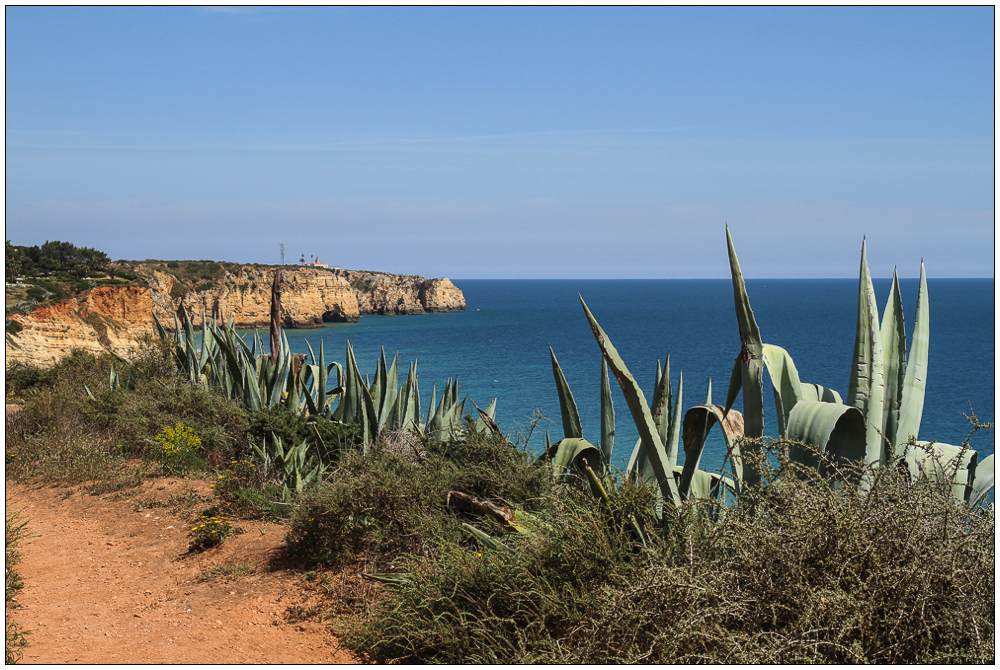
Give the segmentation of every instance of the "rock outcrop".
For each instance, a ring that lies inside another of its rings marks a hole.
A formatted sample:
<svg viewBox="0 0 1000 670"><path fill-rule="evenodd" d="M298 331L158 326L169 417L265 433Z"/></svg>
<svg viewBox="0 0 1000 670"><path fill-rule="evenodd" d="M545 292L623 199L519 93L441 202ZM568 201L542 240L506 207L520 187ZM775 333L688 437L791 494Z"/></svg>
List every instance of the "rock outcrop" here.
<svg viewBox="0 0 1000 670"><path fill-rule="evenodd" d="M204 291L178 294L173 277L164 273L137 268L137 273L146 278L153 294L154 314L166 328L173 328L173 318L182 305L196 326L200 326L203 312L210 319L213 315L222 320L233 317L237 329L267 328L270 322L271 291L275 269L245 266L237 273L226 272L223 278ZM306 328L322 326L324 322L357 322L360 315L356 293L345 279L327 270L306 268L298 268L282 271L282 318L284 328Z"/></svg>
<svg viewBox="0 0 1000 670"><path fill-rule="evenodd" d="M361 314L423 314L431 312L461 311L466 309L464 295L448 278L432 279L428 280L419 276L343 270L337 273L346 279L355 290Z"/></svg>
<svg viewBox="0 0 1000 670"><path fill-rule="evenodd" d="M29 315L15 314L7 318L18 323L19 333L6 332L7 364L17 359L47 366L77 347L96 353L108 349L124 354L137 349L136 337L154 332L153 316L166 328L171 330L182 305L194 324L200 327L203 315L225 321L232 317L238 329L268 328L274 267L243 266L236 272L227 272L204 291L185 292L171 275L142 266L132 267L149 287L97 287L84 297L33 310ZM284 328L320 327L325 322L355 322L364 314L401 315L466 310L464 294L447 278L427 279L419 276L313 268L287 268L282 270L282 317Z"/></svg>
<svg viewBox="0 0 1000 670"><path fill-rule="evenodd" d="M130 286L126 287L101 287L93 289L83 299L73 299L37 309L26 315L16 313L7 318L18 323L21 328L17 334L5 333L6 366L17 360L45 366L51 365L77 347L97 354L108 349L121 353L126 353L136 350L139 336L154 333L153 306L150 291L145 288Z"/></svg>

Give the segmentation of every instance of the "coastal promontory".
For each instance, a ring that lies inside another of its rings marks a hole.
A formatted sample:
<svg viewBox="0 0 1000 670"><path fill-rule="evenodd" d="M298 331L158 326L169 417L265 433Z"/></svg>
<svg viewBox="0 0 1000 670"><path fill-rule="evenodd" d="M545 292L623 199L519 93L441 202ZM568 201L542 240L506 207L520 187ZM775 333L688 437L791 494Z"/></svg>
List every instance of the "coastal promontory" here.
<svg viewBox="0 0 1000 670"><path fill-rule="evenodd" d="M48 366L75 348L98 352L110 349L122 355L136 349L139 336L154 333L154 315L166 329L174 329L174 316L185 310L197 328L201 326L203 318L232 319L238 329L266 328L269 323L274 266L202 263L213 270L199 277L187 277L182 273L185 261L168 263L131 263L126 270L137 278L130 286L97 286L74 297L28 310L8 312L5 338L6 364L21 361ZM467 309L463 293L448 279L365 271L289 266L282 268L282 323L287 328L319 328L326 322L356 322L363 314L414 315Z"/></svg>

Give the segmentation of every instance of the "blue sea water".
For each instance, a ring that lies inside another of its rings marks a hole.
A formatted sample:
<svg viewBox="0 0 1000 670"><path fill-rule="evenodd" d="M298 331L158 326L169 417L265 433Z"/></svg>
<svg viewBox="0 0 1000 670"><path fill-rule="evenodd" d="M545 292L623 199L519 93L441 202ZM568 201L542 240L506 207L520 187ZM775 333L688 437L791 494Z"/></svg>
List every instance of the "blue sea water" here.
<svg viewBox="0 0 1000 670"><path fill-rule="evenodd" d="M596 443L600 433L599 403L600 353L577 297L581 294L650 399L657 361L669 353L674 386L683 372L683 409L705 402L708 379L713 379L713 402L724 404L733 361L740 348L731 280L718 280L453 280L465 295L468 311L415 316L364 316L356 324L328 324L322 329L285 331L293 351L306 352L306 340L317 353L322 339L328 360L343 361L346 341L350 340L363 373L374 372L381 346L389 358L398 351L403 371L410 360L416 359L424 412L434 384L439 395L448 376L457 376L461 392L483 407L497 396L497 421L505 431L525 430L536 408L550 419L532 437L529 448L537 453L544 447L544 430L547 425L554 441L563 435L547 345L552 345L578 403L585 438ZM963 415L974 411L983 422L994 420L994 279L929 279L930 341L927 388L920 437L958 445L970 432ZM846 397L855 332L858 280L767 280L747 280L748 292L764 341L782 346L791 354L803 381L830 386ZM617 425L614 460L627 459L638 436L619 388L612 379ZM917 279L900 281L909 339L917 297ZM717 428L707 443L702 468L719 468L725 449ZM972 445L984 456L994 451L994 435L988 430L974 437ZM765 435L777 432L771 392L765 388ZM889 292L890 280L874 280L881 311Z"/></svg>

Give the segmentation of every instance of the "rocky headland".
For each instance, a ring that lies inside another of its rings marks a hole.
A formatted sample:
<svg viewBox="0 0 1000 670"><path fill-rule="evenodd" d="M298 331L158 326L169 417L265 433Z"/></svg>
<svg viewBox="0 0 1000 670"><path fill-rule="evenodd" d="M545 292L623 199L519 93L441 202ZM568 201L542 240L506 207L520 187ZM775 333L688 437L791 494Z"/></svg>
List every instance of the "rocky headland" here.
<svg viewBox="0 0 1000 670"><path fill-rule="evenodd" d="M23 314L15 312L7 317L18 324L5 332L6 366L17 360L49 366L76 347L97 353L109 349L123 355L135 350L140 336L154 333L154 315L165 328L173 329L175 315L185 310L197 328L204 318L232 319L238 329L268 328L270 317L271 291L275 267L237 266L198 290L189 290L172 275L136 263L131 269L146 286L98 287L81 296ZM289 328L321 327L325 322L355 322L365 314L410 315L466 310L464 294L447 278L426 279L421 276L318 268L282 268L282 326Z"/></svg>

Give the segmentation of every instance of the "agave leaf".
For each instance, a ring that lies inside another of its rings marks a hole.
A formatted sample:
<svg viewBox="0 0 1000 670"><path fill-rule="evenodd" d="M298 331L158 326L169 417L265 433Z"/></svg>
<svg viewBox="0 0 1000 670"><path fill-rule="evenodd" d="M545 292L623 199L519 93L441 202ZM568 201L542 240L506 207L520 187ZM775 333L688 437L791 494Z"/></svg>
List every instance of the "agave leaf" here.
<svg viewBox="0 0 1000 670"><path fill-rule="evenodd" d="M603 330L592 314L581 296L580 300L599 346L620 385L639 433L643 449L654 472L663 497L671 501L675 507L679 507L681 503L679 492L671 472L667 470L668 458L651 413L641 389Z"/></svg>
<svg viewBox="0 0 1000 670"><path fill-rule="evenodd" d="M313 387L319 387L318 381L320 366L316 365L304 365L300 374L306 381L302 382L305 388L304 399L305 405L309 415L314 416L320 413L316 398L316 394Z"/></svg>
<svg viewBox="0 0 1000 670"><path fill-rule="evenodd" d="M427 418L424 424L429 426L432 419L435 413L436 405L436 385L432 384L432 394L429 403L427 414Z"/></svg>
<svg viewBox="0 0 1000 670"><path fill-rule="evenodd" d="M840 405L816 401L801 401L794 406L790 415L788 433L788 440L812 446L820 453L827 453L839 463L860 462L866 458L866 428L865 419L860 409L849 405ZM792 461L815 468L819 466L819 460L816 455L793 444L788 455Z"/></svg>
<svg viewBox="0 0 1000 670"><path fill-rule="evenodd" d="M277 365L271 364L272 375L266 381L267 385L268 407L275 407L281 402L281 396L285 389L285 381L287 377L291 361L291 356L279 356Z"/></svg>
<svg viewBox="0 0 1000 670"><path fill-rule="evenodd" d="M970 504L974 506L986 497L990 489L994 487L994 454L990 454L977 464L973 481L973 490L970 499Z"/></svg>
<svg viewBox="0 0 1000 670"><path fill-rule="evenodd" d="M564 434L565 438L582 438L582 428L578 410L574 398L551 346L549 346L552 367L559 399Z"/></svg>
<svg viewBox="0 0 1000 670"><path fill-rule="evenodd" d="M440 419L440 424L437 429L439 433L439 439L449 439L455 436L461 428L464 408L464 398L462 402L453 403L447 411L443 413Z"/></svg>
<svg viewBox="0 0 1000 670"><path fill-rule="evenodd" d="M801 400L819 401L837 404L843 404L843 400L837 391L822 386L817 384L802 383L801 392Z"/></svg>
<svg viewBox="0 0 1000 670"><path fill-rule="evenodd" d="M883 405L882 432L889 444L895 446L901 397L904 381L906 362L905 329L901 296L899 289L897 272L895 267L890 292L884 309L880 329L880 336L883 348L883 367L885 388Z"/></svg>
<svg viewBox="0 0 1000 670"><path fill-rule="evenodd" d="M374 574L362 573L361 576L366 579L391 586L404 586L412 582L416 576L412 573L396 573Z"/></svg>
<svg viewBox="0 0 1000 670"><path fill-rule="evenodd" d="M733 386L737 378L735 367L727 398L726 412L731 407L737 395L742 391L743 397L743 413L745 425L745 435L750 438L759 438L763 436L764 419L763 414L763 345L760 334L747 293L745 283L729 230L727 225L726 233L734 292L734 299L739 329L741 349L738 360L740 386ZM755 467L744 468L744 484L750 486L759 486L761 474ZM760 457L761 446L756 442L752 441L744 444L747 450L746 457Z"/></svg>
<svg viewBox="0 0 1000 670"><path fill-rule="evenodd" d="M378 437L379 433L378 418L374 406L374 402L371 394L368 388L361 384L361 392L363 400L363 414L361 419L364 424L364 429L365 445L370 438L373 442Z"/></svg>
<svg viewBox="0 0 1000 670"><path fill-rule="evenodd" d="M668 353L662 374L658 374L658 383L654 391L655 404L654 419L659 436L664 446L668 462L666 467L671 468L677 463L680 429L680 419L679 415L682 404L683 382L683 374L679 375L676 403L672 395L670 372L670 357ZM656 475L642 447L640 438L635 444L627 466L626 472L642 481L655 483ZM659 373L659 360L656 368Z"/></svg>
<svg viewBox="0 0 1000 670"><path fill-rule="evenodd" d="M863 240L860 271L858 313L852 372L849 387L847 404L861 409L866 421L866 463L882 462L886 456L881 433L884 402L884 378L881 336L876 302L867 261L866 243Z"/></svg>
<svg viewBox="0 0 1000 670"><path fill-rule="evenodd" d="M408 429L417 423L420 415L419 396L417 385L416 361L412 361L410 365L410 369L402 391L397 401L397 412L398 422L397 427L404 429Z"/></svg>
<svg viewBox="0 0 1000 670"><path fill-rule="evenodd" d="M320 355L317 363L316 384L315 393L316 406L315 414L321 414L325 412L326 389L329 369L326 365L325 360L325 353L322 338L320 344Z"/></svg>
<svg viewBox="0 0 1000 670"><path fill-rule="evenodd" d="M380 407L384 398L385 386L384 349L381 356L377 360L376 370L369 391L372 397L376 410Z"/></svg>
<svg viewBox="0 0 1000 670"><path fill-rule="evenodd" d="M681 473L679 488L682 498L708 496L711 479L707 480L704 496L692 491L692 483L699 465L707 437L712 427L717 423L722 424L726 446L731 448L743 434L743 423L742 416L738 411L732 410L727 414L722 406L707 404L691 408L685 413L683 421L683 438L685 454L685 461Z"/></svg>
<svg viewBox="0 0 1000 670"><path fill-rule="evenodd" d="M652 401L650 408L661 440L666 446L667 442L668 432L673 410L673 405L670 368L670 356L668 352L663 370L661 373L659 358L657 362L657 367Z"/></svg>
<svg viewBox="0 0 1000 670"><path fill-rule="evenodd" d="M680 371L676 397L674 404L672 416L668 428L666 441L664 444L670 468L677 464L682 423L681 415L682 409L683 383L683 371Z"/></svg>
<svg viewBox="0 0 1000 670"><path fill-rule="evenodd" d="M502 542L473 526L463 523L462 525L487 548L514 555L516 552L511 548Z"/></svg>
<svg viewBox="0 0 1000 670"><path fill-rule="evenodd" d="M345 361L341 383L344 389L340 403L333 415L333 419L347 423L355 422L360 410L362 401L360 393L360 375L352 346L348 340Z"/></svg>
<svg viewBox="0 0 1000 670"><path fill-rule="evenodd" d="M391 366L387 369L384 368L384 351L383 353L383 369L385 370L384 391L384 396L382 400L382 404L379 409L379 424L380 428L384 426L389 419L390 415L394 408L399 393L398 380L398 352L395 353Z"/></svg>
<svg viewBox="0 0 1000 670"><path fill-rule="evenodd" d="M209 359L212 347L212 337L211 330L208 326L204 306L202 312L202 345L198 365L199 373L203 370Z"/></svg>
<svg viewBox="0 0 1000 670"><path fill-rule="evenodd" d="M724 483L725 478L717 473L711 473L698 469L694 469L689 476L684 474L685 466L675 466L673 472L680 488L685 476L690 477L690 481L686 484L688 492L683 495L686 500L712 500L718 495L719 489Z"/></svg>
<svg viewBox="0 0 1000 670"><path fill-rule="evenodd" d="M181 307L184 325L185 337L185 348L187 364L187 370L190 382L195 383L200 374L198 367L198 355L193 324L186 310L182 303Z"/></svg>
<svg viewBox="0 0 1000 670"><path fill-rule="evenodd" d="M165 330L154 313L152 314L156 331L160 339L168 339L168 336Z"/></svg>
<svg viewBox="0 0 1000 670"><path fill-rule="evenodd" d="M600 448L602 455L602 461L605 466L610 465L612 456L615 436L615 417L607 362L602 358L601 373L601 398L600 402L601 420L601 435Z"/></svg>
<svg viewBox="0 0 1000 670"><path fill-rule="evenodd" d="M929 343L929 309L926 276L923 261L921 261L919 287L913 334L902 389L898 424L894 446L894 452L898 457L905 453L906 445L910 437L917 438L922 416L926 383Z"/></svg>
<svg viewBox="0 0 1000 670"><path fill-rule="evenodd" d="M592 460L596 463L600 462L601 454L599 449L585 439L573 437L574 438L565 438L551 445L546 452L546 457L562 472L573 469L583 473L582 459L587 458Z"/></svg>
<svg viewBox="0 0 1000 670"><path fill-rule="evenodd" d="M488 428L494 435L503 436L493 418L496 408L496 397L493 400L485 411L478 407L478 406L473 400L472 402L480 417L476 420L476 426L477 430L482 431Z"/></svg>
<svg viewBox="0 0 1000 670"><path fill-rule="evenodd" d="M946 483L951 485L953 495L959 502L969 502L975 489L974 475L978 468L978 454L975 450L965 447L936 442L917 441L906 453L905 462L913 479L926 475L940 483Z"/></svg>
<svg viewBox="0 0 1000 670"><path fill-rule="evenodd" d="M763 344L762 349L765 364L772 381L780 437L784 438L787 433L788 416L796 403L803 399L802 387L797 370L791 357L786 350L781 347L769 344Z"/></svg>
<svg viewBox="0 0 1000 670"><path fill-rule="evenodd" d="M595 472L584 457L581 462L585 471L586 476L592 492L594 496L604 504L610 504L610 499L603 485Z"/></svg>

